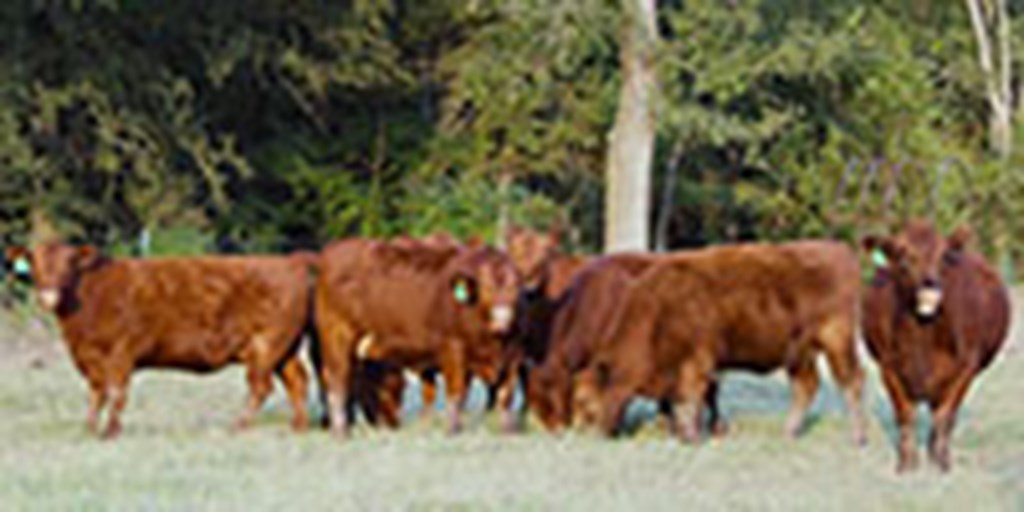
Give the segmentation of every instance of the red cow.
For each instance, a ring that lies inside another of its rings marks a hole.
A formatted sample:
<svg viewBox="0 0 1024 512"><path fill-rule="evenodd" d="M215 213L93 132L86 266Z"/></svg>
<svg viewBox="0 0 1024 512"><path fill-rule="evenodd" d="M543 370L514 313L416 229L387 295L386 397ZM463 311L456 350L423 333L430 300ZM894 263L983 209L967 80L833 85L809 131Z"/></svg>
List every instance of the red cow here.
<svg viewBox="0 0 1024 512"><path fill-rule="evenodd" d="M122 428L120 417L126 404L130 375L141 368L172 368L208 373L236 361L246 365L250 396L236 426L247 427L271 391L275 371L284 384L294 412L292 427L303 430L308 422L305 407L307 376L296 354L310 309L309 255L303 254L292 257L209 257L153 259L109 258L93 247L50 244L31 249L13 248L6 251L9 259L29 258L40 305L56 314L67 347L90 388L90 402L86 426L95 433L102 409L108 408L109 416L103 437L115 437Z"/></svg>
<svg viewBox="0 0 1024 512"><path fill-rule="evenodd" d="M531 364L538 364L546 355L552 328L561 297L578 271L589 261L588 257L566 255L559 250L559 234L554 230L544 233L513 226L507 233L506 244L509 256L523 278L523 287L517 305L517 323L515 333L505 355L505 369L497 396L498 405L505 413L504 429L517 431L522 425L521 418L511 411L514 392L521 382L525 382L525 368Z"/></svg>
<svg viewBox="0 0 1024 512"><path fill-rule="evenodd" d="M858 263L852 251L842 244L822 240L778 244L740 244L663 255L630 285L614 326L578 384L582 395L600 398L585 409L597 411L603 429L610 434L617 430L624 407L631 397L640 394L675 404L676 430L687 442L699 438L702 407L714 385L717 370L742 369L765 372L784 366L791 377L793 398L785 429L792 436L798 435L819 383L815 362L818 352L825 354L851 411L854 442L863 443L861 401L862 375L855 349L859 287Z"/></svg>
<svg viewBox="0 0 1024 512"><path fill-rule="evenodd" d="M548 429L558 430L573 423L573 378L588 365L605 333L613 327L618 311L623 305L622 296L632 281L655 261L656 255L620 254L600 258L596 258L579 270L562 296L552 304L550 315L542 321L549 325L537 326L532 333L542 337L528 344L532 349L530 357L535 366L527 375L526 403Z"/></svg>
<svg viewBox="0 0 1024 512"><path fill-rule="evenodd" d="M363 360L382 362L419 372L439 368L445 380L450 432L461 428L460 410L469 374L476 375L488 382L496 381L504 339L514 320L514 301L519 288L519 276L504 254L487 247L468 248L425 245L394 244L361 239L350 239L332 244L322 251L320 272L316 288L315 313L323 361L321 380L326 393L331 430L340 437L346 434L349 420L343 406L349 398L355 364Z"/></svg>
<svg viewBox="0 0 1024 512"><path fill-rule="evenodd" d="M927 401L933 416L933 426L929 442L929 457L944 471L950 468L950 440L958 409L973 379L991 363L1007 336L1010 314L1008 294L997 273L982 257L967 250L969 231L961 228L945 239L927 222L913 221L894 237L866 237L863 243L880 265L864 298L863 330L869 350L880 366L884 384L892 401L900 433L898 471L905 471L917 466L914 404Z"/></svg>

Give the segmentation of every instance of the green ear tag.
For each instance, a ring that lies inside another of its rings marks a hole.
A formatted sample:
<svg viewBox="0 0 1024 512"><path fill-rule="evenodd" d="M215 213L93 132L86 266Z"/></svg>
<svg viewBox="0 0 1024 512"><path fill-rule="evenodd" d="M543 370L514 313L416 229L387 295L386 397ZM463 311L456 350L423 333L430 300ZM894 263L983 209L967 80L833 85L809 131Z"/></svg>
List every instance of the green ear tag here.
<svg viewBox="0 0 1024 512"><path fill-rule="evenodd" d="M31 274L31 266L27 259L23 257L19 257L14 261L13 266L13 272L17 275L25 276Z"/></svg>
<svg viewBox="0 0 1024 512"><path fill-rule="evenodd" d="M459 280L454 284L453 289L453 295L456 301L461 304L466 304L469 300L469 290L467 285L465 281Z"/></svg>
<svg viewBox="0 0 1024 512"><path fill-rule="evenodd" d="M875 266L880 268L888 266L888 260L884 252L880 249L876 248L871 253L871 261Z"/></svg>
<svg viewBox="0 0 1024 512"><path fill-rule="evenodd" d="M461 304L469 303L469 287L467 286L465 281L458 281L452 289L452 294L455 295L455 301Z"/></svg>

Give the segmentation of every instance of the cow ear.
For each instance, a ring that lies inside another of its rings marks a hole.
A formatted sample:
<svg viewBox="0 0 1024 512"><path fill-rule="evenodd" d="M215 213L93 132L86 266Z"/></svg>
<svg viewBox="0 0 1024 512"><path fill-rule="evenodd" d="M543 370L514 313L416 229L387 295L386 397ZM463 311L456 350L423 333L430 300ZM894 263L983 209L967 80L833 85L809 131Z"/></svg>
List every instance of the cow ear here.
<svg viewBox="0 0 1024 512"><path fill-rule="evenodd" d="M555 250L559 248L561 240L561 235L562 231L560 227L556 225L551 227L548 232L548 240L550 249Z"/></svg>
<svg viewBox="0 0 1024 512"><path fill-rule="evenodd" d="M466 246L471 249L477 249L482 247L485 245L483 239L478 235L474 235L468 238L466 242Z"/></svg>
<svg viewBox="0 0 1024 512"><path fill-rule="evenodd" d="M27 275L31 273L31 256L29 252L25 247L19 246L6 247L4 253L6 268L17 275Z"/></svg>
<svg viewBox="0 0 1024 512"><path fill-rule="evenodd" d="M973 239L973 232L968 226L960 226L953 231L947 240L947 245L950 250L958 252L961 252L966 249Z"/></svg>
<svg viewBox="0 0 1024 512"><path fill-rule="evenodd" d="M9 262L13 262L21 258L28 258L28 253L27 249L21 246L10 246L5 248L4 253L5 261Z"/></svg>
<svg viewBox="0 0 1024 512"><path fill-rule="evenodd" d="M478 293L478 286L475 279L466 275L458 275L452 279L449 288L451 295L455 302L461 305L469 306L476 305Z"/></svg>
<svg viewBox="0 0 1024 512"><path fill-rule="evenodd" d="M77 268L82 270L91 268L99 262L101 258L101 253L99 249L92 245L86 245L76 248L76 260Z"/></svg>
<svg viewBox="0 0 1024 512"><path fill-rule="evenodd" d="M867 252L874 266L879 267L887 267L890 261L898 259L902 257L902 252L897 244L891 238L874 235L869 235L862 238L861 243L862 248Z"/></svg>

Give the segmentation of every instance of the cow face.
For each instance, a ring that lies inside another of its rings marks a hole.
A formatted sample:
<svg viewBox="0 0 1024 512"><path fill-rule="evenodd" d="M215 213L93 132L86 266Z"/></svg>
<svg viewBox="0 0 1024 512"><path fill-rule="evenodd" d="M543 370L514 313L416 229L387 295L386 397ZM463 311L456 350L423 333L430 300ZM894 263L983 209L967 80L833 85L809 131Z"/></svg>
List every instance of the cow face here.
<svg viewBox="0 0 1024 512"><path fill-rule="evenodd" d="M936 315L942 303L943 293L942 270L944 266L957 263L971 237L969 229L962 227L953 232L949 237L944 237L927 222L915 221L907 225L904 230L894 237L866 237L863 242L865 248L873 253L880 250L884 257L878 258L873 257L877 264L883 266L892 274L897 285L908 300L912 301L914 311L922 318L930 318Z"/></svg>
<svg viewBox="0 0 1024 512"><path fill-rule="evenodd" d="M509 256L516 268L523 277L523 286L529 290L536 289L542 285L547 264L552 256L557 250L559 243L559 238L556 232L543 233L518 227L511 227L508 232L506 239L506 245Z"/></svg>
<svg viewBox="0 0 1024 512"><path fill-rule="evenodd" d="M6 257L12 262L27 261L30 266L32 278L35 285L38 303L45 309L55 312L72 291L81 271L96 262L99 257L99 251L94 246L84 246L78 247L60 244L44 244L30 250L22 247L9 248L6 252Z"/></svg>
<svg viewBox="0 0 1024 512"><path fill-rule="evenodd" d="M569 401L559 380L549 368L542 367L532 371L526 383L526 403L547 430L556 431L568 425L570 416Z"/></svg>
<svg viewBox="0 0 1024 512"><path fill-rule="evenodd" d="M482 248L473 251L467 262L454 276L449 284L452 298L461 306L469 307L481 312L484 317L487 328L492 334L505 335L511 330L515 315L515 308L521 281L518 273L507 256L491 248Z"/></svg>

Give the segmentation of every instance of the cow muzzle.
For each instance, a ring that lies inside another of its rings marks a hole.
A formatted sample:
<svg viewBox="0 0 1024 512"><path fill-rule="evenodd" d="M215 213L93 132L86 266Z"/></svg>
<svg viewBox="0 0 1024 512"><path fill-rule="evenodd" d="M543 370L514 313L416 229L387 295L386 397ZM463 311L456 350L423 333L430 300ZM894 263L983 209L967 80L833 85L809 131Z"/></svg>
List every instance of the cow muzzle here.
<svg viewBox="0 0 1024 512"><path fill-rule="evenodd" d="M37 296L40 305L47 310L55 310L59 304L60 300L60 292L56 289L48 288L46 289L42 289L38 291Z"/></svg>
<svg viewBox="0 0 1024 512"><path fill-rule="evenodd" d="M507 305L503 305L499 306L494 306L490 308L489 326L491 331L500 333L507 332L511 328L514 315L514 311L512 307Z"/></svg>
<svg viewBox="0 0 1024 512"><path fill-rule="evenodd" d="M943 294L941 288L932 286L930 287L923 287L918 289L916 295L916 311L918 315L924 318L930 318L936 314L941 303Z"/></svg>

